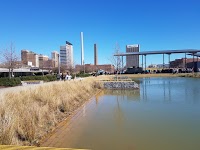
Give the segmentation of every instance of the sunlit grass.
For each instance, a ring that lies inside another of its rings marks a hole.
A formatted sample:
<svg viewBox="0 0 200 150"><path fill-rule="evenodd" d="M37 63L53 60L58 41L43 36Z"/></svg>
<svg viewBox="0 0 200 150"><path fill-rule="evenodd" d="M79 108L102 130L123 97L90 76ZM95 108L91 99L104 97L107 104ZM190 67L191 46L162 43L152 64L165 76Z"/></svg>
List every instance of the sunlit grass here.
<svg viewBox="0 0 200 150"><path fill-rule="evenodd" d="M96 82L96 78L89 78L79 81L61 81L49 83L44 84L40 86L36 86L33 88L24 88L20 91L3 93L0 98L0 144L5 144L28 145L37 145L40 139L55 128L56 125L63 120L68 116L75 110L82 105L87 101L96 93L102 88L99 82Z"/></svg>

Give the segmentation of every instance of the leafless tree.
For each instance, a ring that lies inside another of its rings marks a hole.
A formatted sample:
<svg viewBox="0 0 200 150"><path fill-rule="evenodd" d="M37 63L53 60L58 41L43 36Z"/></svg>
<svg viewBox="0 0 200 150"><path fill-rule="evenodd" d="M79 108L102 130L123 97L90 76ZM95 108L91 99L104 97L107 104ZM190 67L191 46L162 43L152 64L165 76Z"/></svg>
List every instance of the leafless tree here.
<svg viewBox="0 0 200 150"><path fill-rule="evenodd" d="M52 67L52 73L59 73L59 68L58 67L54 67L53 69ZM66 71L65 67L61 66L60 67L60 71L61 73L65 73Z"/></svg>
<svg viewBox="0 0 200 150"><path fill-rule="evenodd" d="M13 77L13 69L17 67L18 65L18 60L19 60L15 50L15 47L13 43L11 42L10 46L9 47L9 48L4 49L2 52L3 56L2 54L3 57L4 67L8 69L9 69L9 78Z"/></svg>
<svg viewBox="0 0 200 150"><path fill-rule="evenodd" d="M71 66L70 64L67 68L67 72L68 70L70 74L74 74L76 72L75 65L76 65L74 60L73 62L72 60Z"/></svg>
<svg viewBox="0 0 200 150"><path fill-rule="evenodd" d="M116 43L113 55L112 56L110 59L111 63L115 66L115 69L118 73L120 71L121 67L121 61L120 56L114 56L114 54L119 54L120 52L120 47L118 43Z"/></svg>

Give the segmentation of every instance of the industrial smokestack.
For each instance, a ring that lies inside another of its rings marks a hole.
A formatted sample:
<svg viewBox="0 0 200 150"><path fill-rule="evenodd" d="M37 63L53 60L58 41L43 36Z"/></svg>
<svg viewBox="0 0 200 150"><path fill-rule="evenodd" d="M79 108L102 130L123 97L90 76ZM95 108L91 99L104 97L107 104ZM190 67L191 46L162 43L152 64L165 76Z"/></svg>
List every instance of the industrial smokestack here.
<svg viewBox="0 0 200 150"><path fill-rule="evenodd" d="M81 32L81 65L84 65L84 51L83 38L83 32Z"/></svg>
<svg viewBox="0 0 200 150"><path fill-rule="evenodd" d="M97 50L97 46L98 45L94 44L94 65L98 65L98 57Z"/></svg>

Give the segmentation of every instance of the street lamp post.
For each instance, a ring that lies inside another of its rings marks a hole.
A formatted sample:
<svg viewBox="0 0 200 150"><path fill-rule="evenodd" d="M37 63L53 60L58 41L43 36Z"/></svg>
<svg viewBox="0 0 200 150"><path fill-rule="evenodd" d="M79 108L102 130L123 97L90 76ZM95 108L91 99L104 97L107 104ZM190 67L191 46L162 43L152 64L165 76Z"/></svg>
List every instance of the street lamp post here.
<svg viewBox="0 0 200 150"><path fill-rule="evenodd" d="M60 57L58 53L58 74L60 74Z"/></svg>

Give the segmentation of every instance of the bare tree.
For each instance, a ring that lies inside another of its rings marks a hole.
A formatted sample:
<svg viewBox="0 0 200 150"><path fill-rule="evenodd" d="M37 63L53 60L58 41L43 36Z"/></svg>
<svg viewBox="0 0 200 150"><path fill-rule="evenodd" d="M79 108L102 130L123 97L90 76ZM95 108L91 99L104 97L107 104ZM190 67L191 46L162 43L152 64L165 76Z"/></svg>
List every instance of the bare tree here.
<svg viewBox="0 0 200 150"><path fill-rule="evenodd" d="M115 47L114 52L110 60L113 65L115 66L115 69L118 73L120 71L121 67L121 61L120 56L114 56L114 54L119 54L120 52L120 47L118 43L116 43Z"/></svg>
<svg viewBox="0 0 200 150"><path fill-rule="evenodd" d="M53 68L52 69L52 73L57 73L58 75L59 71L59 67L55 67ZM60 72L62 73L66 72L66 71L65 67L61 66L60 67Z"/></svg>
<svg viewBox="0 0 200 150"><path fill-rule="evenodd" d="M4 49L2 53L3 53L3 57L4 65L5 68L9 69L9 78L13 77L13 69L16 68L17 64L18 65L17 61L18 63L18 57L16 53L14 43L13 45L12 41L9 47L9 48Z"/></svg>
<svg viewBox="0 0 200 150"><path fill-rule="evenodd" d="M74 74L76 71L75 67L76 65L75 61L73 61L70 63L72 64L67 67L67 72L68 70L70 74Z"/></svg>
<svg viewBox="0 0 200 150"><path fill-rule="evenodd" d="M120 52L120 47L118 43L116 43L113 55L112 56L110 59L110 60L112 64L113 65L114 65L116 72L116 77L118 81L118 73L122 71L120 71L121 69L121 61L120 56L114 56L115 54L119 54Z"/></svg>

